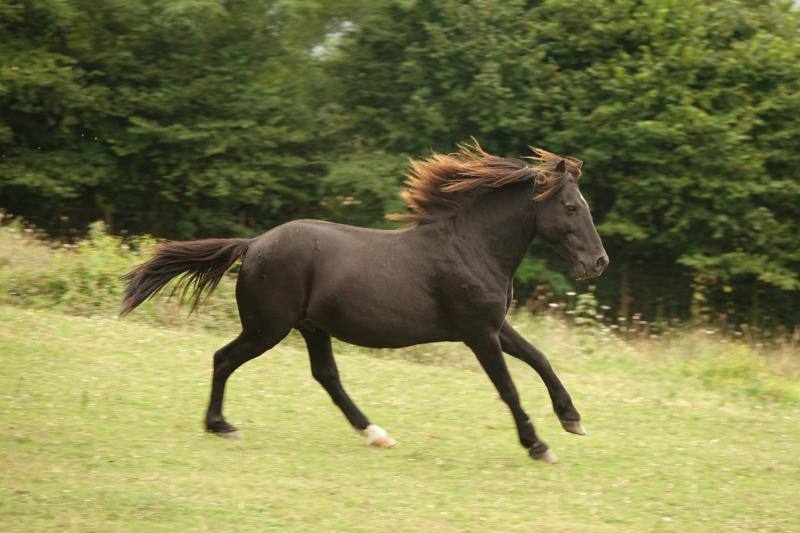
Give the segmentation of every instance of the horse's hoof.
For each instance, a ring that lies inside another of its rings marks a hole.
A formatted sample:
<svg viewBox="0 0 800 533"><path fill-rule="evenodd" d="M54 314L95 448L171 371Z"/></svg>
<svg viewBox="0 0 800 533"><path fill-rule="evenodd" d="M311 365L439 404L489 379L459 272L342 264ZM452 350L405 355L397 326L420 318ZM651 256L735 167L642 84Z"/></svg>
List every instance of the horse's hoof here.
<svg viewBox="0 0 800 533"><path fill-rule="evenodd" d="M217 423L216 427L205 428L207 432L219 437L234 440L242 440L244 434L235 427L231 425L226 422L221 423Z"/></svg>
<svg viewBox="0 0 800 533"><path fill-rule="evenodd" d="M210 431L208 432L218 437L233 440L243 440L243 433L237 429L232 431Z"/></svg>
<svg viewBox="0 0 800 533"><path fill-rule="evenodd" d="M560 420L562 427L568 432L579 435L586 435L586 432L580 422L581 421L574 421Z"/></svg>
<svg viewBox="0 0 800 533"><path fill-rule="evenodd" d="M371 447L372 446L383 448L390 448L396 445L397 441L393 438L387 435L387 436L376 440L376 441L370 443Z"/></svg>
<svg viewBox="0 0 800 533"><path fill-rule="evenodd" d="M369 445L382 448L390 448L396 445L397 441L388 435L386 431L378 425L371 424L366 428L360 432L366 437L368 446Z"/></svg>
<svg viewBox="0 0 800 533"><path fill-rule="evenodd" d="M551 464L555 464L559 461L557 457L551 450L547 449L545 452L538 454L530 453L531 458L538 461L542 461Z"/></svg>
<svg viewBox="0 0 800 533"><path fill-rule="evenodd" d="M232 440L236 440L238 441L243 439L243 433L237 429L233 431L221 432L214 432L213 434L219 437Z"/></svg>

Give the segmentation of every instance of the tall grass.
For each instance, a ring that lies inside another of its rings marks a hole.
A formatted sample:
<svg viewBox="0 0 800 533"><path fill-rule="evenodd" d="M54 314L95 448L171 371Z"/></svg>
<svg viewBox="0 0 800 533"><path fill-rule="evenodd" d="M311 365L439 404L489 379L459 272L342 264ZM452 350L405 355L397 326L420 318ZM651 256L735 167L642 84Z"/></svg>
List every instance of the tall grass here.
<svg viewBox="0 0 800 533"><path fill-rule="evenodd" d="M73 244L53 243L35 230L16 222L0 227L0 303L32 308L56 309L65 313L89 316L117 316L125 287L120 277L137 264L144 261L155 240L147 236L124 240L106 233L103 222L95 222L90 226L87 238ZM188 318L188 309L182 309L174 302L165 302L164 298L142 305L132 319L168 326L193 327L198 326L208 329L237 329L238 321L233 293L234 276L228 275L221 282L219 292L197 317Z"/></svg>

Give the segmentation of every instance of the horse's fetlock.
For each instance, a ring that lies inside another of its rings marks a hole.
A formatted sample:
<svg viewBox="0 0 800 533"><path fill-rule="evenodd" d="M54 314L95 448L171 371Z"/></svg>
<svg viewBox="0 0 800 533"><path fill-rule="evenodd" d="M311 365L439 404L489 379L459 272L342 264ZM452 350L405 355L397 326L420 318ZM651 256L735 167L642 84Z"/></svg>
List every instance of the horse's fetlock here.
<svg viewBox="0 0 800 533"><path fill-rule="evenodd" d="M531 456L537 456L543 454L548 450L548 446L542 441L535 441L528 446Z"/></svg>
<svg viewBox="0 0 800 533"><path fill-rule="evenodd" d="M568 398L566 402L561 402L555 405L554 409L559 418L559 419L567 421L578 421L582 418L579 413L572 403Z"/></svg>

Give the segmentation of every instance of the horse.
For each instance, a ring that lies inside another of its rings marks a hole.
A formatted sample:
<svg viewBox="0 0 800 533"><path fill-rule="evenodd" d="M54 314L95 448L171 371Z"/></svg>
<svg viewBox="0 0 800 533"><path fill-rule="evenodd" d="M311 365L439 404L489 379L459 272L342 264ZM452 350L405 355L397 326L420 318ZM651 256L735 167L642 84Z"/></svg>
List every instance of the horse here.
<svg viewBox="0 0 800 533"><path fill-rule="evenodd" d="M571 263L576 278L597 277L610 263L578 183L583 162L532 147L533 155L519 160L487 154L474 139L449 155L433 154L425 160L412 161L402 195L409 211L389 217L409 223L403 228L391 230L371 229L309 219L290 221L251 239L227 238L165 242L155 246L152 257L125 275L126 287L120 315L124 316L177 278L174 290L192 302L192 311L214 290L224 273L241 258L235 293L242 328L237 337L214 354L211 390L204 429L222 437L241 438L240 432L222 416L225 382L238 367L277 345L293 328L300 331L308 350L312 375L370 446L391 447L397 442L358 408L343 388L332 350L331 337L363 347L392 348L442 341L463 342L474 354L513 416L520 442L532 459L554 464L558 458L538 436L524 409L503 357L504 352L527 363L540 375L549 393L552 406L565 431L585 435L578 410L544 354L526 340L505 319L512 301L512 278L536 235L540 235Z"/></svg>

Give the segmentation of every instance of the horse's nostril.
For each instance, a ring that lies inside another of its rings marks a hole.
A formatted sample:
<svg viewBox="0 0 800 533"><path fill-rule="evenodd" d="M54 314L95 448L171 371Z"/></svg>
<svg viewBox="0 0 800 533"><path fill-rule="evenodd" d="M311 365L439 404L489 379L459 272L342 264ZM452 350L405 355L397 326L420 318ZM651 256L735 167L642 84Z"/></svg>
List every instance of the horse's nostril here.
<svg viewBox="0 0 800 533"><path fill-rule="evenodd" d="M599 269L603 268L608 264L608 260L606 256L604 255L599 257L596 261L595 265L597 269Z"/></svg>

